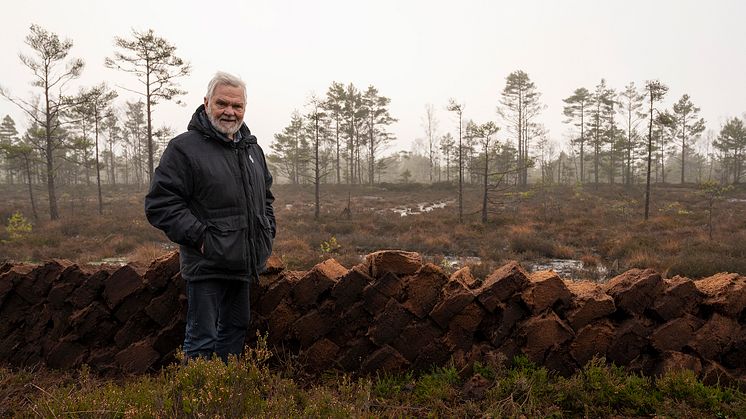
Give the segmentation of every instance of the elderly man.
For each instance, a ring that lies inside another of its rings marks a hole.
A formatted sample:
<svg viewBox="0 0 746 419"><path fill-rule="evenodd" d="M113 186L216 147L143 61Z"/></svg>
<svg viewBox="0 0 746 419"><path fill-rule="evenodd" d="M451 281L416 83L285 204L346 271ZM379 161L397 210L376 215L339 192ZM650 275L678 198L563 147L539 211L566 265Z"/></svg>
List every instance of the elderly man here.
<svg viewBox="0 0 746 419"><path fill-rule="evenodd" d="M219 71L209 83L203 105L197 108L185 132L170 141L154 173L150 189L145 199L145 212L150 223L165 232L169 239L180 245L181 274L186 283L188 306L184 346L186 358L218 356L225 361L229 355L241 355L250 320L249 291L250 281L257 280L271 252L276 226L272 204L274 199L270 189L272 180L262 149L243 121L246 103L245 84L238 77Z"/></svg>

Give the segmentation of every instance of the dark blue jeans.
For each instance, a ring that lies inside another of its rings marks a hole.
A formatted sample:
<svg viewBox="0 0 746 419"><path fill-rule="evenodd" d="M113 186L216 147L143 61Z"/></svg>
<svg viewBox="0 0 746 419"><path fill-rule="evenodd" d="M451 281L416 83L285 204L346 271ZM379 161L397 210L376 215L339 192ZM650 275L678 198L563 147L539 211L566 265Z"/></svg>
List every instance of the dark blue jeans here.
<svg viewBox="0 0 746 419"><path fill-rule="evenodd" d="M238 356L243 352L245 336L250 323L249 282L232 280L206 280L202 281L187 281L186 286L188 305L184 345L183 349L187 358L202 357L211 358L215 353L225 362L231 354Z"/></svg>

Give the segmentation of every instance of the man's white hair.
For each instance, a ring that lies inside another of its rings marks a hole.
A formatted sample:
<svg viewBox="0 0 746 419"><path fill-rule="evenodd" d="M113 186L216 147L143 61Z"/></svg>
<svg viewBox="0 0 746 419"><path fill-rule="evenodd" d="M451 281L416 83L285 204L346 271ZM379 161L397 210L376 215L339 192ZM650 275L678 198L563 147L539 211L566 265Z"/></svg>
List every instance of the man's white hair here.
<svg viewBox="0 0 746 419"><path fill-rule="evenodd" d="M209 100L211 99L217 86L222 85L227 85L233 87L238 87L242 89L243 93L244 99L246 99L246 86L244 82L238 77L226 72L218 71L215 75L210 81L208 85L206 98Z"/></svg>

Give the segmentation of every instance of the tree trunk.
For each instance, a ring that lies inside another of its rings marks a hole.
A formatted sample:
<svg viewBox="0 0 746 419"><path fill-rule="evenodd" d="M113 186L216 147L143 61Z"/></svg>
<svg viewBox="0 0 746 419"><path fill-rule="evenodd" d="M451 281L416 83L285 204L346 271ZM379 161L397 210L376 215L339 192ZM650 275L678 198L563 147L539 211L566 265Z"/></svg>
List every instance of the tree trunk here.
<svg viewBox="0 0 746 419"><path fill-rule="evenodd" d="M584 105L581 105L581 131L580 154L580 182L582 185L585 181L584 172L584 140L585 142L584 133Z"/></svg>
<svg viewBox="0 0 746 419"><path fill-rule="evenodd" d="M53 153L53 142L51 130L51 117L49 93L50 88L46 79L45 80L45 102L46 106L45 110L46 114L45 129L45 135L46 145L45 149L47 176L47 185L49 201L50 219L55 220L59 219L59 215L55 187Z"/></svg>
<svg viewBox="0 0 746 419"><path fill-rule="evenodd" d="M337 184L341 184L340 153L339 128L339 117L335 118L336 124L335 130L336 136L336 176Z"/></svg>
<svg viewBox="0 0 746 419"><path fill-rule="evenodd" d="M110 174L111 172L110 183L112 185L116 185L115 162L115 160L113 150L113 141L110 141L109 145L110 159Z"/></svg>
<svg viewBox="0 0 746 419"><path fill-rule="evenodd" d="M653 113L653 94L654 93L650 92L650 114L649 129L648 148L647 165L646 184L645 195L644 216L644 220L647 221L649 217L650 188L651 174L652 152L652 135Z"/></svg>
<svg viewBox="0 0 746 419"><path fill-rule="evenodd" d="M315 119L315 142L314 146L315 156L315 204L314 220L318 220L320 215L320 179L319 156L319 128L318 113Z"/></svg>
<svg viewBox="0 0 746 419"><path fill-rule="evenodd" d="M459 212L459 224L463 223L463 161L462 138L462 115L459 110L459 143L458 152L459 160L458 164L459 172L459 185L458 190Z"/></svg>
<svg viewBox="0 0 746 419"><path fill-rule="evenodd" d="M148 185L151 182L154 170L154 155L152 133L152 122L151 107L150 64L149 59L146 63L146 96L147 118L147 139L148 161Z"/></svg>
<svg viewBox="0 0 746 419"><path fill-rule="evenodd" d="M99 215L103 215L103 206L101 186L100 162L99 157L99 138L98 109L95 109L94 121L95 125L94 127L95 131L95 157L96 171L97 183L98 205L98 209Z"/></svg>
<svg viewBox="0 0 746 419"><path fill-rule="evenodd" d="M685 182L685 156L686 134L686 114L682 118L682 127L681 160L681 184L683 185Z"/></svg>
<svg viewBox="0 0 746 419"><path fill-rule="evenodd" d="M631 160L632 138L632 115L630 111L628 114L628 125L627 152L627 163L625 171L625 185L632 185L631 176Z"/></svg>
<svg viewBox="0 0 746 419"><path fill-rule="evenodd" d="M488 159L489 142L487 139L486 141L484 150L485 158L484 164L485 163L483 175L484 176L483 183L482 211L481 218L482 223L487 223L487 209L488 187L488 173L489 175L488 167L489 157Z"/></svg>
<svg viewBox="0 0 746 419"><path fill-rule="evenodd" d="M27 176L29 197L32 211L32 215L34 220L38 220L38 215L35 203L33 192L31 171L29 157L27 154L23 154L25 166Z"/></svg>

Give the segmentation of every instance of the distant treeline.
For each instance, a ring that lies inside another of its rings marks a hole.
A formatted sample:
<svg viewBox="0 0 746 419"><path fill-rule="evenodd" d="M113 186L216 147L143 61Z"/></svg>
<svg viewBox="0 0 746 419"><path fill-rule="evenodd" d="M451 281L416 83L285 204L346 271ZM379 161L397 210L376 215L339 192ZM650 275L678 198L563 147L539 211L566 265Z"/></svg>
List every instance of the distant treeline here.
<svg viewBox="0 0 746 419"><path fill-rule="evenodd" d="M685 94L666 110L659 105L668 89L661 81L647 81L641 89L631 82L618 92L603 80L591 91L584 87L576 88L564 101L563 113L573 133L569 147L562 149L537 119L546 108L541 101L541 94L526 72L518 70L507 75L504 90L496 97L495 121L474 121L468 117L468 108L454 99L439 105L459 120L442 127L435 113L436 105L426 104L422 120L423 134L412 151L385 152L393 137L388 127L398 120L388 111L391 100L371 85L364 90L333 81L323 97L312 96L302 110L293 112L288 125L274 136L268 158L278 181L301 184L321 184L373 184L383 182L444 182L481 184L486 203L488 192L507 186L535 183L598 183L715 182L740 183L745 172L746 132L743 119L734 117L716 131L708 130L689 94ZM114 103L120 93L103 83L69 93L68 83L82 74L84 61L68 57L72 42L33 24L25 42L30 54L19 53L21 63L28 69L37 92L24 99L0 86L0 95L18 106L28 118L28 129L19 133L14 120L6 115L0 124L0 182L27 185L34 218L37 212L33 185L43 185L47 191L50 219L59 218L56 191L58 184L89 185L96 182L102 212L101 183L148 185L154 166L173 131L165 125L155 129L153 108L164 101L171 101L186 93L175 82L192 71L189 64L175 55L176 47L152 32L133 32L129 38L114 37L115 50L103 65L135 76L137 88L121 90L137 95L118 106Z"/></svg>
<svg viewBox="0 0 746 419"><path fill-rule="evenodd" d="M4 117L0 126L0 148L2 156L2 180L7 184L27 183L33 218L38 218L33 185L41 182L47 188L50 220L59 218L57 188L59 184L91 184L94 180L97 186L99 214L103 211L101 184L131 183L143 185L148 183L163 145L173 134L168 127L156 129L152 119L153 108L163 101L170 101L186 93L178 87L175 80L190 73L190 65L175 55L175 47L152 31L143 32L133 31L130 38L114 37L115 52L102 64L132 75L137 79L136 88L123 90L138 96L138 100L126 101L121 108L113 104L119 93L104 82L88 88L82 87L76 92L70 92L69 83L80 76L85 66L83 59L67 57L74 43L33 24L24 42L31 53L19 53L20 62L31 72L31 84L38 90L27 98L19 97L0 85L0 95L15 104L28 118L28 129L20 134L11 116Z"/></svg>
<svg viewBox="0 0 746 419"><path fill-rule="evenodd" d="M467 117L466 107L452 100L442 108L458 113L460 123L441 130L433 104L426 105L423 117L423 136L411 151L382 152L393 137L386 129L394 120L387 107L391 99L380 96L374 85L362 92L354 86L333 82L323 98L312 97L305 112L294 111L287 127L275 136L270 160L281 180L290 183L313 183L317 169L322 183L369 184L380 182L454 182L462 170L464 182L482 183L485 170L489 177L521 185L537 182L548 183L610 183L637 184L646 182L648 155L652 183L741 182L745 171L746 131L743 119L734 117L716 131L706 131L706 122L688 94L684 94L670 109L660 108L660 102L668 88L658 81L649 81L640 89L632 82L619 91L607 85L604 79L591 91L582 86L564 100L563 114L573 131L569 147L563 148L536 119L546 107L540 101L541 94L525 72L519 70L510 74L497 101L496 120L479 123ZM495 134L501 130L500 141Z"/></svg>

